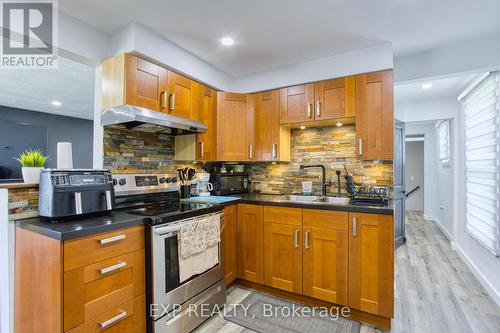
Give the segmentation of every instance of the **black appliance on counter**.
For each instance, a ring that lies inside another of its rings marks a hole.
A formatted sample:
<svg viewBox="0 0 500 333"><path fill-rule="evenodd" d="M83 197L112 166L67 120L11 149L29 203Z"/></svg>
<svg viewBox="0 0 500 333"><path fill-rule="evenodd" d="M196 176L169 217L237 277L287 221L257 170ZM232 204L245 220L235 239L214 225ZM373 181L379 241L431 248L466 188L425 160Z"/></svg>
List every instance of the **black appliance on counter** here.
<svg viewBox="0 0 500 333"><path fill-rule="evenodd" d="M109 213L114 207L114 189L112 177L110 171L105 169L45 169L41 171L39 187L39 215L55 221L86 214L99 213Z"/></svg>
<svg viewBox="0 0 500 333"><path fill-rule="evenodd" d="M211 173L210 178L210 182L213 186L213 190L211 192L212 195L221 196L227 195L247 193L249 190L249 177L248 173L224 173L218 172L216 173Z"/></svg>

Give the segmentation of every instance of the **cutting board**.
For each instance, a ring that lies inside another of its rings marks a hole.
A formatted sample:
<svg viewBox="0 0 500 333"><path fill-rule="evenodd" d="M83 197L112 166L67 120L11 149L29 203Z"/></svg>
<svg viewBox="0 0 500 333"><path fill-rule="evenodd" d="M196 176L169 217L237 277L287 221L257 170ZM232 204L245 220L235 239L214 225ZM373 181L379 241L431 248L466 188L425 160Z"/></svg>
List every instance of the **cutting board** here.
<svg viewBox="0 0 500 333"><path fill-rule="evenodd" d="M182 202L205 203L209 203L218 204L225 203L233 201L240 200L240 198L238 197L222 196L209 196L205 197L193 197L189 198L181 199Z"/></svg>

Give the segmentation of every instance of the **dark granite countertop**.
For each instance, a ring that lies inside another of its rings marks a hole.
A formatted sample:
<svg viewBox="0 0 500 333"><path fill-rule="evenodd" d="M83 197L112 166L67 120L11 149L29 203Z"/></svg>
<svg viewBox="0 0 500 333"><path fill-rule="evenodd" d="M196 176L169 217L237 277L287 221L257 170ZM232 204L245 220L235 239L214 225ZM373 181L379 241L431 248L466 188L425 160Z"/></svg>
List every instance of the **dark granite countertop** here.
<svg viewBox="0 0 500 333"><path fill-rule="evenodd" d="M103 216L91 216L75 219L68 220L57 223L52 222L40 217L25 219L16 221L16 227L22 228L49 237L63 241L101 233L143 224L145 218L135 215L128 214L125 212L117 211Z"/></svg>
<svg viewBox="0 0 500 333"><path fill-rule="evenodd" d="M351 212L393 215L393 205L391 201L388 206L365 206L353 204L342 205L326 204L319 205L317 204L310 204L306 202L279 202L274 200L282 195L262 194L247 193L249 194L232 195L241 198L237 203L242 203L257 204L278 206L287 207L304 208L324 210L347 211ZM229 202L225 204L227 205L231 204L236 202Z"/></svg>

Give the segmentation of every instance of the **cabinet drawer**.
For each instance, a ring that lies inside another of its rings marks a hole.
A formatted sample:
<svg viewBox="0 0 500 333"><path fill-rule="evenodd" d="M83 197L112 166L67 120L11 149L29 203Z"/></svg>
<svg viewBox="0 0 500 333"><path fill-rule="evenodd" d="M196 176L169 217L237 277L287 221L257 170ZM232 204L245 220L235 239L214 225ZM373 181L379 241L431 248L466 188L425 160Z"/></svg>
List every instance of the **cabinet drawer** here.
<svg viewBox="0 0 500 333"><path fill-rule="evenodd" d="M144 248L144 237L143 226L138 226L130 228L124 229L69 241L64 242L64 271L68 271L123 254Z"/></svg>
<svg viewBox="0 0 500 333"><path fill-rule="evenodd" d="M140 250L134 252L119 256L64 273L64 329L67 330L75 327L96 317L133 298L144 294L145 267L144 266L144 250Z"/></svg>
<svg viewBox="0 0 500 333"><path fill-rule="evenodd" d="M303 212L303 223L304 227L312 227L333 229L340 230L348 230L348 212L330 211L326 210L304 209Z"/></svg>
<svg viewBox="0 0 500 333"><path fill-rule="evenodd" d="M144 295L143 295L132 300L127 301L95 318L69 331L69 333L113 333L117 332L122 333L141 333L145 332L146 325L145 320L145 302Z"/></svg>
<svg viewBox="0 0 500 333"><path fill-rule="evenodd" d="M293 225L302 225L302 208L291 208L271 206L264 206L264 223L275 223Z"/></svg>

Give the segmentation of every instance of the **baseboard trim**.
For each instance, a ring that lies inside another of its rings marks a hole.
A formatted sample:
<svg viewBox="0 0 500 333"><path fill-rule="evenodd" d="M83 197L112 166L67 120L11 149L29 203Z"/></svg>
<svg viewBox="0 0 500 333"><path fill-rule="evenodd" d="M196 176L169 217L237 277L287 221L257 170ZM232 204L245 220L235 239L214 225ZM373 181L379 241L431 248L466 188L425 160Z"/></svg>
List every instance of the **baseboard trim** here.
<svg viewBox="0 0 500 333"><path fill-rule="evenodd" d="M451 242L452 248L456 251L467 266L492 298L496 304L500 307L500 292L493 287L490 283L478 269L474 263L470 259L460 246L456 242Z"/></svg>

